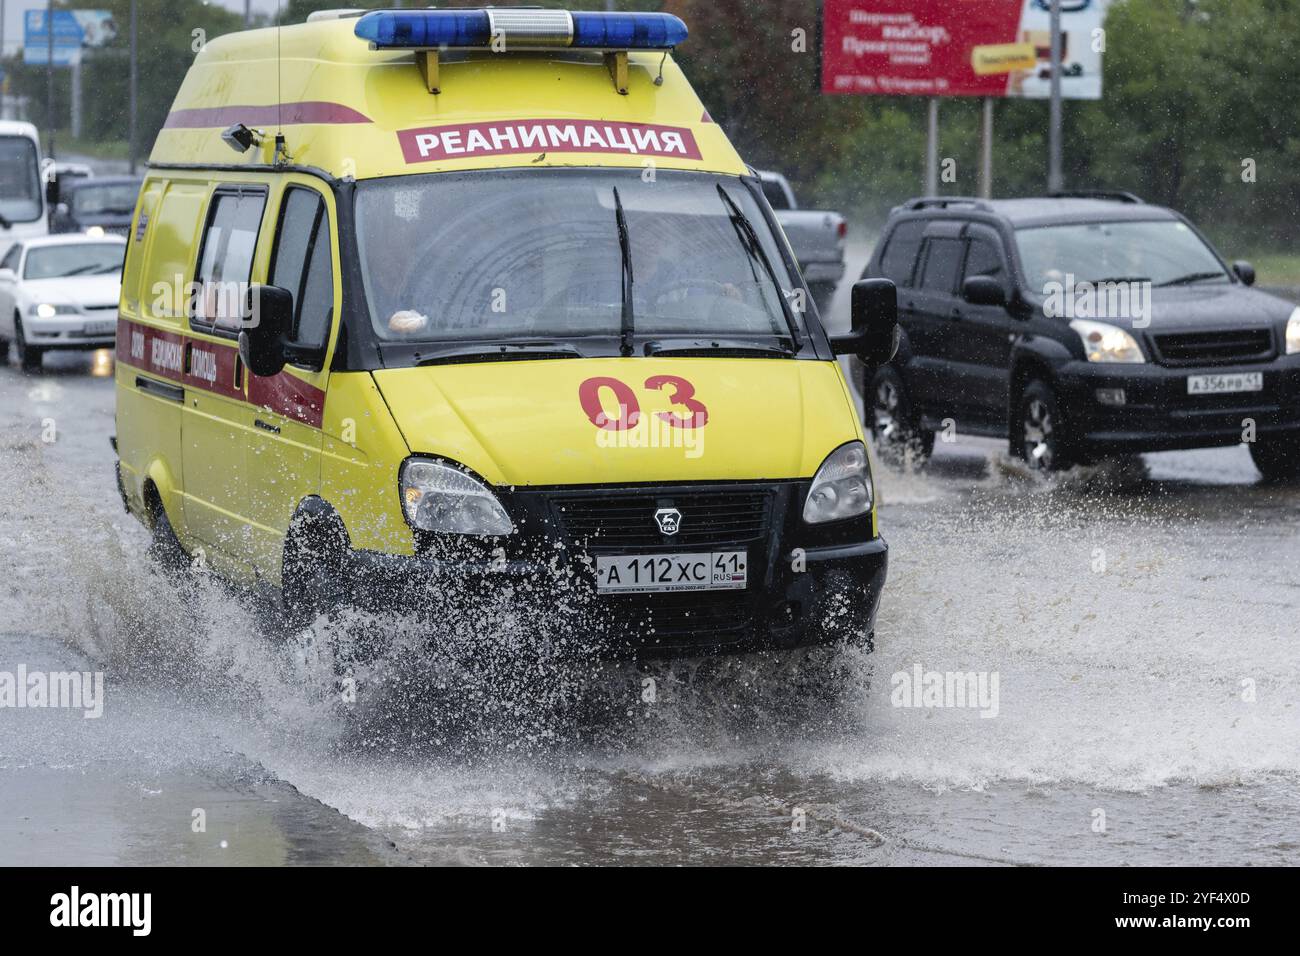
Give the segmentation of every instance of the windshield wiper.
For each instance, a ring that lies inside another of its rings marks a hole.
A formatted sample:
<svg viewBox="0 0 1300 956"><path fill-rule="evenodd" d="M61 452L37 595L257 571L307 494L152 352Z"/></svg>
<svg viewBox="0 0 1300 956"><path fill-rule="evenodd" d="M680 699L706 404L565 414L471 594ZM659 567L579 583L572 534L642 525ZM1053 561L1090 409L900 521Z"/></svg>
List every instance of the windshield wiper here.
<svg viewBox="0 0 1300 956"><path fill-rule="evenodd" d="M784 293L773 267L762 245L752 224L741 209L728 194L722 184L718 183L716 188L724 204L729 209L729 218L750 260L752 270L754 261L760 262L777 293L781 309L789 330L794 352L798 352L802 347L802 340L795 321L788 307Z"/></svg>
<svg viewBox="0 0 1300 956"><path fill-rule="evenodd" d="M1209 279L1220 278L1227 278L1223 272L1215 271L1201 271L1187 274L1158 284L1158 287L1163 287L1188 284Z"/></svg>
<svg viewBox="0 0 1300 956"><path fill-rule="evenodd" d="M1151 277L1141 276L1115 276L1090 280L1092 285L1097 285L1105 283L1130 283L1149 282Z"/></svg>
<svg viewBox="0 0 1300 956"><path fill-rule="evenodd" d="M794 355L794 350L785 344L769 345L734 339L689 339L672 341L656 340L647 342L644 347L644 351L647 356L658 355L689 355L700 356L755 355L764 357L785 358Z"/></svg>
<svg viewBox="0 0 1300 956"><path fill-rule="evenodd" d="M634 325L633 308L633 268L631 256L629 231L626 218L617 187L614 187L613 192L622 263L622 285L620 351L624 357L631 357L633 350Z"/></svg>
<svg viewBox="0 0 1300 956"><path fill-rule="evenodd" d="M428 352L414 352L414 362L415 366L499 361L583 358L582 354L576 347L560 343L532 344L494 344L482 343L436 348Z"/></svg>

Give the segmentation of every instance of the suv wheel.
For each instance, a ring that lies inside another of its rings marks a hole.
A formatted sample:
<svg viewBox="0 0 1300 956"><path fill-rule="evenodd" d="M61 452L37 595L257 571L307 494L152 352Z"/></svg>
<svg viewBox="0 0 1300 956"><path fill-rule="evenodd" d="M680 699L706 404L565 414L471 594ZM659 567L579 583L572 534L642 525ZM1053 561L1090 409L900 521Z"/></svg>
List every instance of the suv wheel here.
<svg viewBox="0 0 1300 956"><path fill-rule="evenodd" d="M910 464L922 464L932 455L935 439L934 433L921 428L915 416L901 375L891 367L878 369L873 378L867 398L868 424L878 453L882 461L895 466Z"/></svg>
<svg viewBox="0 0 1300 956"><path fill-rule="evenodd" d="M1255 465L1266 481L1273 482L1295 481L1300 478L1300 435L1271 436L1263 443L1258 441L1249 443L1249 450Z"/></svg>
<svg viewBox="0 0 1300 956"><path fill-rule="evenodd" d="M1049 385L1039 379L1029 383L1021 395L1012 438L1012 451L1026 462L1031 470L1047 472L1064 469L1070 464L1066 439L1065 425L1055 394Z"/></svg>

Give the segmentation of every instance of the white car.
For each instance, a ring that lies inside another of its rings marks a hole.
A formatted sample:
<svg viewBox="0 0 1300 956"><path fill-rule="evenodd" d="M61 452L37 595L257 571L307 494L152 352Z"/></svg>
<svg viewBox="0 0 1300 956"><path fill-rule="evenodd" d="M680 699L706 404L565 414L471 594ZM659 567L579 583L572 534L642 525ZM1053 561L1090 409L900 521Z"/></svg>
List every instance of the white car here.
<svg viewBox="0 0 1300 956"><path fill-rule="evenodd" d="M20 365L27 372L40 368L45 351L106 348L114 345L122 266L127 242L119 236L59 235L26 239L14 243L0 262L0 347L6 355L8 342L13 340Z"/></svg>

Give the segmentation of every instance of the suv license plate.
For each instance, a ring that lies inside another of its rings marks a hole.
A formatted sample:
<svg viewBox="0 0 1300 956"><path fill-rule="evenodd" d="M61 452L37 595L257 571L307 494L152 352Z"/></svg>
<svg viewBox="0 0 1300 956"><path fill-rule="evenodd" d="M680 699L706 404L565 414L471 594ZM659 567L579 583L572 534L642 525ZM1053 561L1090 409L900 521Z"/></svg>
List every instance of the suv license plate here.
<svg viewBox="0 0 1300 956"><path fill-rule="evenodd" d="M1189 376L1187 380L1187 391L1190 395L1256 392L1263 390L1263 373L1249 373L1219 374Z"/></svg>
<svg viewBox="0 0 1300 956"><path fill-rule="evenodd" d="M745 589L747 581L747 553L743 551L605 556L596 556L597 593L642 593L702 590Z"/></svg>
<svg viewBox="0 0 1300 956"><path fill-rule="evenodd" d="M117 325L116 320L105 320L101 321L89 322L84 324L83 330L83 334L87 336L106 336L114 333Z"/></svg>

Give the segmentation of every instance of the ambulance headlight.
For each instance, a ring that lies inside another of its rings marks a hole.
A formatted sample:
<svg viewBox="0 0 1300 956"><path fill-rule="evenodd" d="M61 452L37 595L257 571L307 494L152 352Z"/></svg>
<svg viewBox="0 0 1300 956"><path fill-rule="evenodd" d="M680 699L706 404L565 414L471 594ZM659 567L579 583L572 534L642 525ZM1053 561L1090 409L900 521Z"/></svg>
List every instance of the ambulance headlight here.
<svg viewBox="0 0 1300 956"><path fill-rule="evenodd" d="M403 510L408 523L414 528L432 532L492 536L508 535L514 532L513 523L492 491L483 483L456 467L436 460L413 458L404 462L399 481Z"/></svg>
<svg viewBox="0 0 1300 956"><path fill-rule="evenodd" d="M803 512L803 520L811 525L855 517L869 512L873 503L873 489L866 449L862 442L856 441L845 444L832 452L817 471L808 494Z"/></svg>

